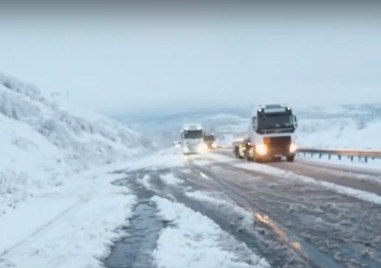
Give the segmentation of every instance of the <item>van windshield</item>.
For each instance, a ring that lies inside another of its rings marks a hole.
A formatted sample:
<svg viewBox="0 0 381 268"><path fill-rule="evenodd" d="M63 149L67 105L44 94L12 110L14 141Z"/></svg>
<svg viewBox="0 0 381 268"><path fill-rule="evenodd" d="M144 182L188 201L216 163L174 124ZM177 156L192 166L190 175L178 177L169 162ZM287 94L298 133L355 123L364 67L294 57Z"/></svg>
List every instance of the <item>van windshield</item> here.
<svg viewBox="0 0 381 268"><path fill-rule="evenodd" d="M203 137L203 133L202 130L188 130L184 131L183 135L184 139L201 139Z"/></svg>

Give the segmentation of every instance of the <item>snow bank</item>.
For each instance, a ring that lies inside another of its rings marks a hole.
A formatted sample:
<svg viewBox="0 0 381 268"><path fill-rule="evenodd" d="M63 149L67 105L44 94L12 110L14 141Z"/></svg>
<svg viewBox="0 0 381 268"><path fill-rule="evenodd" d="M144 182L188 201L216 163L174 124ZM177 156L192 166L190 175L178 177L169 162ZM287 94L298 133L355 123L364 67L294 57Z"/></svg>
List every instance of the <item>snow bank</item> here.
<svg viewBox="0 0 381 268"><path fill-rule="evenodd" d="M122 229L126 223L126 219L131 216L136 200L135 196L129 193L127 189L114 186L110 182L116 179L115 175L107 175L107 170L96 169L80 176L70 178L70 183L55 193L43 194L29 198L28 202L24 202L14 211L0 217L0 238L0 267L38 267L42 268L59 267L103 267L101 260L108 255L112 242L120 238L123 234Z"/></svg>
<svg viewBox="0 0 381 268"><path fill-rule="evenodd" d="M128 170L136 170L145 168L149 168L153 170L156 169L171 168L181 166L187 161L187 158L183 156L178 148L169 148L169 149L152 152L148 152L145 156L138 159L128 165ZM124 166L120 166L121 168L124 167L125 169L125 164Z"/></svg>
<svg viewBox="0 0 381 268"><path fill-rule="evenodd" d="M118 123L97 114L61 106L57 102L43 96L36 87L28 85L13 78L0 74L0 147L2 151L0 161L0 267L100 267L104 264L100 261L108 252L112 241L120 237L122 233L118 231L132 213L136 200L135 196L126 189L110 184L118 175L109 174L117 165L130 159L145 152L147 142L136 132Z"/></svg>
<svg viewBox="0 0 381 268"><path fill-rule="evenodd" d="M19 81L6 75L0 74L0 132L1 136L0 145L2 152L0 156L0 216L10 209L16 207L18 203L36 194L40 191L48 191L61 186L65 181L66 177L89 168L127 159L132 156L143 152L145 142L139 134L124 126L96 114L84 113L79 115L74 111L62 108L55 102L43 96L37 88Z"/></svg>

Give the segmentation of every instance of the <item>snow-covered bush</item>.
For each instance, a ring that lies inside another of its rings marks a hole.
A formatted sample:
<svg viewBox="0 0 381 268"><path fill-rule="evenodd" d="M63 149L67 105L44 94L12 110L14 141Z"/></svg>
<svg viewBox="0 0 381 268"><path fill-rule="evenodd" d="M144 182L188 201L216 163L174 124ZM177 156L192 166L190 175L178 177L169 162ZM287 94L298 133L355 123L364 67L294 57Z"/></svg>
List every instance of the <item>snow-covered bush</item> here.
<svg viewBox="0 0 381 268"><path fill-rule="evenodd" d="M36 87L0 73L0 146L1 150L0 161L0 214L5 212L4 207L11 207L19 201L43 188L50 187L56 187L64 182L65 176L89 168L125 159L143 152L148 143L136 132L112 120L96 114L61 107L54 101L44 97Z"/></svg>

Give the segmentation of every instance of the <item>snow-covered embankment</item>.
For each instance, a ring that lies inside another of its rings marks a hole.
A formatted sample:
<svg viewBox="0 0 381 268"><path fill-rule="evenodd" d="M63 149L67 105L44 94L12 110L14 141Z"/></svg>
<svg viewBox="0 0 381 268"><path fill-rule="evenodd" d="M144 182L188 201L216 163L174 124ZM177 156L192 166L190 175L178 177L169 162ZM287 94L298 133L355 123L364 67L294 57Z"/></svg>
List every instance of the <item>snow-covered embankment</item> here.
<svg viewBox="0 0 381 268"><path fill-rule="evenodd" d="M106 175L109 168L100 168L107 164L124 161L144 151L143 140L139 134L111 120L95 114L75 111L67 108L63 108L52 100L43 96L37 88L0 73L0 149L0 266L33 267L84 267L88 265L96 266L101 264L96 258L106 253L108 243L118 235L114 231L128 216L135 198L126 191L109 184L116 176ZM104 213L107 217L101 218Z"/></svg>

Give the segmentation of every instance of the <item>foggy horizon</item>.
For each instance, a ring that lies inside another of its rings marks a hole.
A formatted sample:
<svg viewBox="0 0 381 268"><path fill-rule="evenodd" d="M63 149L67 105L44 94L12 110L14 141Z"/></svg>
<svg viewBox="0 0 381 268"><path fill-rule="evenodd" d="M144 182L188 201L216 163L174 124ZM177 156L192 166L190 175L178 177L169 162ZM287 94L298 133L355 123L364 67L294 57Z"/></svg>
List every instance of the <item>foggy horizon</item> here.
<svg viewBox="0 0 381 268"><path fill-rule="evenodd" d="M0 51L0 71L35 85L46 93L59 92L68 99L71 104L111 115L120 114L147 114L180 112L201 109L233 109L268 103L286 103L292 106L328 106L346 104L381 103L381 71L379 67L381 60L381 21L374 1L365 1L363 5L342 5L338 2L306 5L298 1L293 1L294 5L287 5L274 1L274 5L238 5L217 9L210 8L197 10L169 9L165 6L150 9L137 7L126 9L103 5L86 6L85 2L79 4L27 6L10 6L0 19L2 49ZM26 7L33 8L30 13Z"/></svg>

